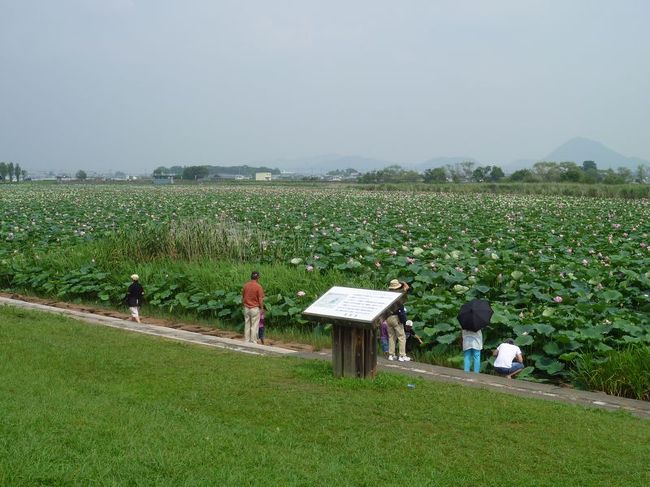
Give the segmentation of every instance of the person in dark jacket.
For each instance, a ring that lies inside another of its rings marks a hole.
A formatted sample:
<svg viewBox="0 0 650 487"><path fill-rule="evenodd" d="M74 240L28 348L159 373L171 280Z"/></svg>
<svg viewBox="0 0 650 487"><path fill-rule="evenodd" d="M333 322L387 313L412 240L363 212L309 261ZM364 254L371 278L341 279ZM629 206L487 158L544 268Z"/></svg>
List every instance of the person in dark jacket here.
<svg viewBox="0 0 650 487"><path fill-rule="evenodd" d="M125 300L131 312L131 320L141 324L139 309L142 304L144 290L139 281L139 277L136 273L131 276L132 283L129 285Z"/></svg>

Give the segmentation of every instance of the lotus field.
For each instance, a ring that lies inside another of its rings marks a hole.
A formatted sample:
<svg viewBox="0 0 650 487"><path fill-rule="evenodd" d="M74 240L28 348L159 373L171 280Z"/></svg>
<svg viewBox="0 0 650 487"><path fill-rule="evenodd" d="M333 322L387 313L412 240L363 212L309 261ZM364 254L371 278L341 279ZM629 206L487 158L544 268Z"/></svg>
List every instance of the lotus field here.
<svg viewBox="0 0 650 487"><path fill-rule="evenodd" d="M131 272L139 272L148 297L148 306L171 312L193 313L211 319L238 323L241 319L239 290L251 269L266 265L285 276L275 276L271 270L262 273L268 296L267 320L271 326L313 326L301 319L301 311L334 283L384 289L391 278L399 278L412 284L407 309L418 333L432 350L458 349L459 327L455 318L461 304L474 297L489 299L495 311L491 325L484 333L487 348L512 335L527 357L528 373L540 378L566 375L576 357L586 352L596 354L634 344L650 344L650 206L648 201L540 196L437 194L262 186L227 186L159 187L137 186L42 186L25 184L0 187L0 286L4 289L119 306ZM215 282L210 274L232 276ZM233 277L232 268L246 268Z"/></svg>

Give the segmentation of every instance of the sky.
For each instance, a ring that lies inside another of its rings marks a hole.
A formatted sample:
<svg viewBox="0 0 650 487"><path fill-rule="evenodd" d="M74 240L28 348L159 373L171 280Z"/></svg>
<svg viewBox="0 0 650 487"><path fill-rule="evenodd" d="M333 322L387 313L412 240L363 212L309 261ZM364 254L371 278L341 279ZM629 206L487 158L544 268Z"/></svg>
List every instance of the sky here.
<svg viewBox="0 0 650 487"><path fill-rule="evenodd" d="M148 172L159 166L204 164L235 165L329 154L356 155L408 165L441 156L469 156L486 163L507 163L517 159L543 157L568 139L579 136L597 140L623 154L650 159L650 33L650 2L642 0L273 0L0 0L0 160L13 161L28 170Z"/></svg>

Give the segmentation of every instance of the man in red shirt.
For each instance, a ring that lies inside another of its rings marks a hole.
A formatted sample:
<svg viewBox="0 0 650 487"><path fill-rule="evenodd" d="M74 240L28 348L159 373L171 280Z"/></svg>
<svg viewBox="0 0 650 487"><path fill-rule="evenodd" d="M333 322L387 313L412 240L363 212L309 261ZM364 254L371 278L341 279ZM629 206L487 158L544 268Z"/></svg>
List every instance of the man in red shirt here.
<svg viewBox="0 0 650 487"><path fill-rule="evenodd" d="M258 335L258 329L260 317L260 312L263 308L264 292L262 287L258 282L260 275L258 271L253 271L251 275L251 280L244 285L242 293L242 300L244 307L245 329L245 342L257 343Z"/></svg>

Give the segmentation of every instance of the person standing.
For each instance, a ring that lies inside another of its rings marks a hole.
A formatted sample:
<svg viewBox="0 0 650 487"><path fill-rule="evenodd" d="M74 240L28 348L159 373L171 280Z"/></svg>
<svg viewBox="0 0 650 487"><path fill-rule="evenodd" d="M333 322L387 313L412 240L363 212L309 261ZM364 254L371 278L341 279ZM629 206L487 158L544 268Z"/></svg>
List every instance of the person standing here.
<svg viewBox="0 0 650 487"><path fill-rule="evenodd" d="M140 323L139 309L141 306L144 293L144 290L139 281L139 277L136 273L131 276L132 283L129 285L125 299L131 312L130 320Z"/></svg>
<svg viewBox="0 0 650 487"><path fill-rule="evenodd" d="M497 373L505 376L510 379L524 369L523 356L520 348L514 344L513 339L509 339L502 343L492 352L495 357L494 368Z"/></svg>
<svg viewBox="0 0 650 487"><path fill-rule="evenodd" d="M264 292L262 287L259 283L260 273L257 271L252 271L251 278L243 287L242 294L242 300L244 307L245 331L245 342L257 343L258 337L258 329L260 317L260 313L263 309Z"/></svg>
<svg viewBox="0 0 650 487"><path fill-rule="evenodd" d="M473 359L473 371L478 374L480 370L480 361L481 351L483 347L483 339L481 330L473 331L462 329L462 344L464 355L464 371L469 373L472 359Z"/></svg>
<svg viewBox="0 0 650 487"><path fill-rule="evenodd" d="M389 353L388 360L395 361L396 339L399 349L399 354L398 361L408 361L412 360L406 354L406 337L404 327L406 320L406 311L402 303L395 313L386 318L386 322L388 327L389 347ZM397 279L392 279L389 284L389 290L398 292L405 293L409 290L408 284Z"/></svg>

